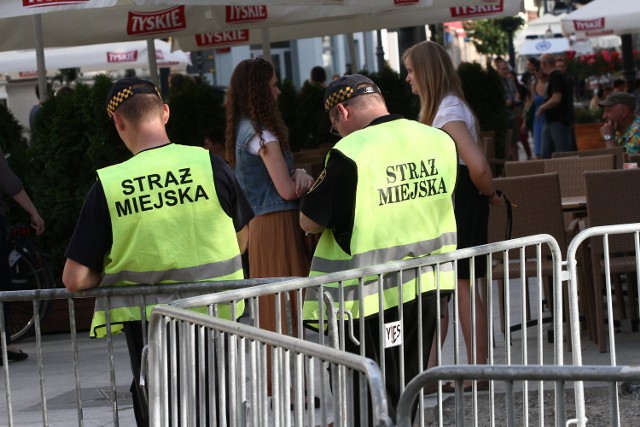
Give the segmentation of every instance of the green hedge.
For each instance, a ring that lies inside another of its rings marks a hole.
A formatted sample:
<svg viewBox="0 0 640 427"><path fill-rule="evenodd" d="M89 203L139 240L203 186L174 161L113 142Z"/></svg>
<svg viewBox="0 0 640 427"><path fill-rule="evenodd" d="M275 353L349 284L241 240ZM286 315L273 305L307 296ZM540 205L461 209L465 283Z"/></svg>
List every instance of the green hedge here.
<svg viewBox="0 0 640 427"><path fill-rule="evenodd" d="M458 73L462 82L463 91L466 99L478 120L481 130L494 130L496 133L496 157L502 157L505 152L504 142L506 130L508 112L504 100L504 90L499 76L493 68L483 69L481 64L475 63L462 63L458 68Z"/></svg>

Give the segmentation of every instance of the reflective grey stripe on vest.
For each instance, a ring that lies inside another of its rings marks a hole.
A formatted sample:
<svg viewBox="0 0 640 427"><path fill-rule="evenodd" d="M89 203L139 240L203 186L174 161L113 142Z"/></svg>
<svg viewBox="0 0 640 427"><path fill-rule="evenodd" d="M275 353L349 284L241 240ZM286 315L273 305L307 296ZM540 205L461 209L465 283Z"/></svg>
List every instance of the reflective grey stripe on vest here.
<svg viewBox="0 0 640 427"><path fill-rule="evenodd" d="M314 257L312 263L311 270L316 272L325 273L329 273L382 264L391 260L401 260L406 257L410 257L414 258L423 256L443 247L457 243L457 233L453 232L447 232L434 239L418 242L382 249L375 249L361 254L357 254L348 260L332 260L318 257Z"/></svg>
<svg viewBox="0 0 640 427"><path fill-rule="evenodd" d="M379 293L377 276L375 279L365 280L364 279L362 289L358 283L351 285L345 285L342 290L335 283L335 286L324 286L323 291L328 292L333 298L337 302L342 300L340 295L342 291L344 295L344 301L356 301ZM399 272L385 274L382 280L382 292L399 286L397 276ZM416 279L418 268L411 269L402 271L402 286ZM447 262L439 265L439 273L452 273L454 270L453 262ZM318 300L317 289L312 288L308 288L306 292L305 300L309 301ZM426 266L421 268L423 274L435 274L435 268L432 266ZM434 278L434 286L438 285ZM452 290L452 288L446 288L442 290ZM450 282L453 284L453 278Z"/></svg>
<svg viewBox="0 0 640 427"><path fill-rule="evenodd" d="M132 295L116 295L109 297L109 306L111 310L127 307L128 308L140 308L142 303L146 307L159 304L168 304L175 300L192 296L196 296L196 294L189 294L188 292L170 294ZM106 302L107 298L96 298L95 305L95 312L104 311L106 310ZM117 323L116 318L115 320L112 316L111 321Z"/></svg>
<svg viewBox="0 0 640 427"><path fill-rule="evenodd" d="M242 269L242 264L240 255L227 260L207 264L170 270L141 272L123 271L112 274L104 275L100 285L112 285L117 283L130 282L141 284L154 284L162 281L185 282L193 282L208 279L224 277L232 274Z"/></svg>

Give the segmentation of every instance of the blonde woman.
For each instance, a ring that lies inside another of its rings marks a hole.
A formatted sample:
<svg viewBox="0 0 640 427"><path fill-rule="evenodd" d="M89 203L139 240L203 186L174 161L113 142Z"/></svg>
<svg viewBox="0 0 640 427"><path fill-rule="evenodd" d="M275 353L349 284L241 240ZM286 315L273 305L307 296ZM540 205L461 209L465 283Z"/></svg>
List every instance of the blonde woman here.
<svg viewBox="0 0 640 427"><path fill-rule="evenodd" d="M501 199L496 193L493 187L491 169L479 144L477 120L465 100L461 87L461 83L451 60L444 48L437 43L426 41L417 44L408 49L403 56L403 61L408 73L406 80L409 84L413 93L420 97L419 122L445 130L455 141L459 155L458 180L455 192L455 211L458 234L458 249L487 243L488 204L501 204ZM458 262L458 295L460 319L467 350L469 364L486 364L488 339L487 334L486 311L476 287L475 321L476 345L476 357L473 361L471 346L471 336L472 330L470 272L468 259ZM478 256L475 260L475 277L482 277L486 276L486 262ZM448 315L443 319L442 340L447 335ZM436 349L433 345L430 358L430 367L436 364ZM469 390L472 386L465 383L465 390ZM480 387L485 387L485 383L480 383Z"/></svg>

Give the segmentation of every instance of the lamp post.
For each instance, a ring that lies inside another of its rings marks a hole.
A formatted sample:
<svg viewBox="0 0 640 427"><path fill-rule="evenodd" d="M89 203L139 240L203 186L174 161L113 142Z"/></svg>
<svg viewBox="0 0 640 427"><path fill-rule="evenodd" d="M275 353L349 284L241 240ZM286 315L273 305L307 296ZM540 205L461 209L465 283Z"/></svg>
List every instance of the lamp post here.
<svg viewBox="0 0 640 427"><path fill-rule="evenodd" d="M512 69L515 69L515 50L513 42L513 34L522 22L520 18L514 17L508 17L501 20L500 23L502 28L507 34L508 40L508 44L509 64Z"/></svg>
<svg viewBox="0 0 640 427"><path fill-rule="evenodd" d="M384 50L382 44L382 38L381 31L379 28L377 31L377 45L376 52L377 64L378 72L379 72L383 71L385 62L384 61Z"/></svg>
<svg viewBox="0 0 640 427"><path fill-rule="evenodd" d="M636 72L634 66L633 59L632 34L625 34L621 36L622 46L622 53L623 69L622 73L627 83L627 91L632 92L635 88Z"/></svg>

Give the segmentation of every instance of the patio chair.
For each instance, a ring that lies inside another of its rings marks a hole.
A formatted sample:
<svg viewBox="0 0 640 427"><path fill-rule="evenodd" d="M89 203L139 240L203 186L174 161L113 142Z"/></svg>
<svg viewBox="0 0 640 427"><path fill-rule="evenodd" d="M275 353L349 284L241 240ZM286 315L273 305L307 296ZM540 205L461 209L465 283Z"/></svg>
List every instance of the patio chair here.
<svg viewBox="0 0 640 427"><path fill-rule="evenodd" d="M595 156L573 157L555 158L545 160L545 173L558 172L560 183L560 191L562 197L577 196L583 196L586 194L584 174L586 171L605 170L613 170L615 167L615 154L604 154L606 155Z"/></svg>
<svg viewBox="0 0 640 427"><path fill-rule="evenodd" d="M607 301L603 294L605 287L605 255L609 258L610 265L611 281L615 287L612 291L618 320L630 317L632 330L637 331L638 325L636 269L637 271L637 255L633 235L617 235L608 237L609 252L604 254L603 240L599 238L591 239L590 246L593 275L595 316L597 339L600 352L606 352L604 311L603 304ZM602 225L633 223L640 223L640 199L636 190L640 185L640 168L630 170L598 171L585 173L587 196L587 222L590 227ZM628 298L628 308L625 308L624 300L625 292ZM622 278L626 278L626 291L623 286Z"/></svg>
<svg viewBox="0 0 640 427"><path fill-rule="evenodd" d="M512 227L511 238L523 237L538 234L549 234L555 238L561 248L563 259L567 246L561 202L559 178L557 173L521 176L494 179L494 186L502 191L514 206L512 210ZM491 206L489 218L488 235L489 242L504 241L507 224L507 214L504 206ZM552 295L550 290L553 276L553 266L550 250L543 244L541 255L541 268L545 298L549 309L553 304ZM509 277L513 279L520 278L520 263L494 258L493 277L498 283L498 290L501 298L504 294L504 276L505 264L508 265ZM537 262L534 248L530 248L526 254L525 271L526 279L535 278L537 274ZM505 328L504 321L503 299L499 298L501 309L500 311L502 332ZM509 260L518 260L520 255L518 251L509 251Z"/></svg>
<svg viewBox="0 0 640 427"><path fill-rule="evenodd" d="M505 176L510 177L541 174L545 172L544 168L545 160L531 160L529 161L508 161L504 163Z"/></svg>
<svg viewBox="0 0 640 427"><path fill-rule="evenodd" d="M622 169L623 165L624 147L612 147L610 148L603 148L587 150L579 151L560 152L556 152L552 153L552 158L565 157L573 157L577 156L579 157L598 156L602 155L611 154L615 155L615 169Z"/></svg>

